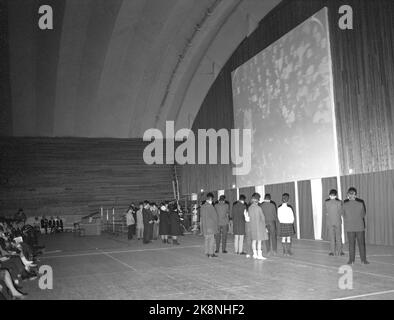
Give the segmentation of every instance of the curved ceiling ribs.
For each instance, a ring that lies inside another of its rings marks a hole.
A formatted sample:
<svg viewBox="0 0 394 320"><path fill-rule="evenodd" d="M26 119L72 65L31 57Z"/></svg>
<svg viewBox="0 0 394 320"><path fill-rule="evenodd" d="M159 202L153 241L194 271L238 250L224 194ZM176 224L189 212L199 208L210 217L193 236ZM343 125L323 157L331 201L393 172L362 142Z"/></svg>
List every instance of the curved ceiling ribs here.
<svg viewBox="0 0 394 320"><path fill-rule="evenodd" d="M56 32L46 32L31 27L35 22L39 0L12 0L9 10L8 22L10 45L10 78L12 101L13 136L53 136L133 138L141 137L147 128L155 127L164 130L166 120L175 120L177 128L190 127L210 87L224 64L239 44L251 31L250 21L260 21L280 0L46 0L61 17L57 16Z"/></svg>

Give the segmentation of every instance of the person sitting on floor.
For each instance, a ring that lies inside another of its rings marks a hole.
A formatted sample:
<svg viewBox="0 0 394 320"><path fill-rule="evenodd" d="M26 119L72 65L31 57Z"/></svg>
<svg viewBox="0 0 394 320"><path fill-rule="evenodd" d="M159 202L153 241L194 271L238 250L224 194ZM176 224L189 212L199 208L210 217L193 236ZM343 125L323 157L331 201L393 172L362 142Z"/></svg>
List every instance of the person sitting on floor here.
<svg viewBox="0 0 394 320"><path fill-rule="evenodd" d="M18 286L16 286L11 276L10 272L6 269L0 268L0 293L7 301L7 296L10 294L13 299L23 299L27 294L21 291L20 290Z"/></svg>

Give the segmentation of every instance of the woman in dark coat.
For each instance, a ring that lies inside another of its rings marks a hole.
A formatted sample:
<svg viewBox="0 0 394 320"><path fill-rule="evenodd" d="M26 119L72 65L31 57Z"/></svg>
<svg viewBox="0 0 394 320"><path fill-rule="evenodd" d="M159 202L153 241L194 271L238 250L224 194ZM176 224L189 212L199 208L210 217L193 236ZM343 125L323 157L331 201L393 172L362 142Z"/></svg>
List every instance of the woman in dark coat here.
<svg viewBox="0 0 394 320"><path fill-rule="evenodd" d="M168 204L164 203L161 203L160 207L159 220L159 233L161 237L163 243L169 243L168 238L170 227L169 215Z"/></svg>
<svg viewBox="0 0 394 320"><path fill-rule="evenodd" d="M170 204L169 209L169 235L172 236L173 242L173 244L178 245L179 245L177 238L180 234L180 219L177 206L177 203L173 202L175 203Z"/></svg>
<svg viewBox="0 0 394 320"><path fill-rule="evenodd" d="M245 220L244 211L246 210L245 199L246 199L244 195L240 195L240 200L236 202L233 206L232 211L233 229L234 239L234 245L235 253L238 254L245 254L243 251L243 244L245 233L246 235L245 228Z"/></svg>

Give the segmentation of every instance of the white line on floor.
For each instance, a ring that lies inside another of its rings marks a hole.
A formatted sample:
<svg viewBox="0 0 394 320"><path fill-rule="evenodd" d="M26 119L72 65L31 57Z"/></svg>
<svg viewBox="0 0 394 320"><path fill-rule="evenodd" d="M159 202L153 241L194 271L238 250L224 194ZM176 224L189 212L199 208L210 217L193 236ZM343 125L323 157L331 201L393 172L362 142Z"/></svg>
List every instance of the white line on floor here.
<svg viewBox="0 0 394 320"><path fill-rule="evenodd" d="M344 300L355 299L365 297L380 295L392 293L394 293L394 290L389 290L387 291L375 292L366 294L351 296L340 298L336 298L332 300Z"/></svg>
<svg viewBox="0 0 394 320"><path fill-rule="evenodd" d="M125 266L132 270L136 272L137 272L139 271L130 265L110 255L110 254L103 251L102 250L102 254L116 261L124 266Z"/></svg>
<svg viewBox="0 0 394 320"><path fill-rule="evenodd" d="M185 246L169 247L157 248L137 249L126 250L108 251L102 251L86 253L76 254L63 255L49 256L42 256L42 259L63 258L72 257L90 256L103 254L104 252L109 254L124 253L136 252L157 251L166 250L190 248L203 247L203 245L192 245L190 246Z"/></svg>

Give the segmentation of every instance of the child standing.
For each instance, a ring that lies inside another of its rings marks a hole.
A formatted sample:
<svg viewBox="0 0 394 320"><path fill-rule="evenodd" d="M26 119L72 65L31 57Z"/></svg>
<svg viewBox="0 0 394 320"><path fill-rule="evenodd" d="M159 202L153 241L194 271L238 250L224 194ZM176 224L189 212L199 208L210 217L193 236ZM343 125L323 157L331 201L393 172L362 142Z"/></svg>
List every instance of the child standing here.
<svg viewBox="0 0 394 320"><path fill-rule="evenodd" d="M143 203L140 203L139 206L139 210L138 210L136 215L137 217L137 223L136 227L137 233L137 239L139 240L143 238L143 233L144 229L143 218L142 211L143 207Z"/></svg>
<svg viewBox="0 0 394 320"><path fill-rule="evenodd" d="M289 194L285 192L282 196L282 201L283 203L279 206L278 211L278 218L280 225L280 237L282 237L282 241L283 253L285 255L292 255L291 248L291 237L295 234L294 219L295 221L293 208L288 204L289 198Z"/></svg>

